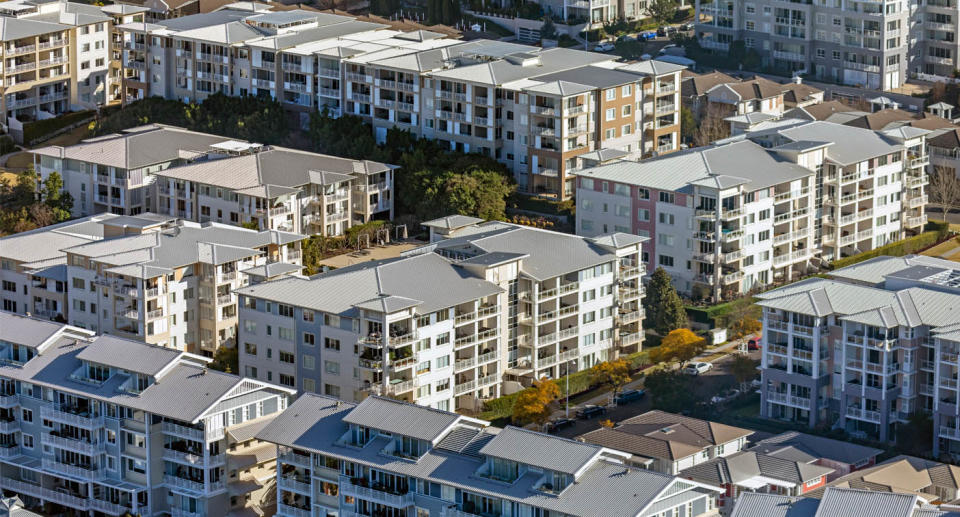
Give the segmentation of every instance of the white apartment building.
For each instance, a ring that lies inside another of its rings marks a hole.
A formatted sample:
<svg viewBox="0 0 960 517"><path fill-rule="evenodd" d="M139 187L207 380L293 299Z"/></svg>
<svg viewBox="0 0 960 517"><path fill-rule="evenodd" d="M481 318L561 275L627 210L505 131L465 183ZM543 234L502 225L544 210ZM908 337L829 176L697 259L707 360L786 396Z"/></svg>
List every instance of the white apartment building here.
<svg viewBox="0 0 960 517"><path fill-rule="evenodd" d="M955 459L960 451L960 435L958 431L957 356L960 345L956 313L960 308L960 271L953 262L927 257L879 257L830 273L831 279L811 279L762 294L760 304L764 310L761 414L771 418L782 418L814 426L828 424L842 427L854 435L881 441L894 440L900 423L906 423L913 412L931 413L934 423L933 455Z"/></svg>
<svg viewBox="0 0 960 517"><path fill-rule="evenodd" d="M4 53L2 92L3 123L13 134L22 136L22 123L51 117L77 108L92 109L107 102L106 93L109 88L110 37L113 18L97 6L63 1L13 0L4 4L0 11L0 32Z"/></svg>
<svg viewBox="0 0 960 517"><path fill-rule="evenodd" d="M277 231L256 231L213 223L202 224L171 220L164 224L128 216L110 220L111 225L123 224L128 234L141 230L139 234L76 245L61 250L66 256L67 308L66 320L77 326L211 357L218 348L236 346L237 300L234 291L250 282L242 271L274 262L300 265L300 243L307 236Z"/></svg>
<svg viewBox="0 0 960 517"><path fill-rule="evenodd" d="M413 515L594 516L599 514L638 517L684 516L696 517L718 514L712 500L719 487L628 466L628 453L514 427L494 428L487 422L377 396L356 404L306 393L256 435L258 439L277 444L278 516L299 517L310 515L382 515L394 517Z"/></svg>
<svg viewBox="0 0 960 517"><path fill-rule="evenodd" d="M327 236L341 236L350 227L376 219L392 220L394 216L394 166L367 160L354 160L283 148L233 142L230 154L210 153L187 164L155 172L159 212L196 221L215 221L235 225L256 223L261 230L277 230Z"/></svg>
<svg viewBox="0 0 960 517"><path fill-rule="evenodd" d="M74 199L73 216L84 216L106 212L121 215L135 215L156 210L155 173L164 169L185 163L188 158L216 151L225 152L230 146L217 145L232 142L229 138L185 130L177 127L158 125L150 125L129 129L122 132L89 139L68 147L55 145L34 149L34 168L44 179L52 172L58 172L63 178L64 188Z"/></svg>
<svg viewBox="0 0 960 517"><path fill-rule="evenodd" d="M807 273L822 260L830 260L870 250L922 230L926 222L926 130L906 127L880 132L825 122L808 122L788 119L762 124L743 135L704 148L637 163L623 160L578 172L577 233L588 237L614 231L651 238L643 244L642 260L650 270L661 266L677 280L677 288L698 298L716 299L748 293L770 283L787 281Z"/></svg>
<svg viewBox="0 0 960 517"><path fill-rule="evenodd" d="M117 335L210 356L221 346L233 346L236 333L236 297L232 290L249 283L300 273L300 242L307 236L277 231L255 231L214 223L193 223L151 213L134 216L118 216L105 214L0 239L0 270L2 310L56 320L98 332Z"/></svg>
<svg viewBox="0 0 960 517"><path fill-rule="evenodd" d="M909 77L932 81L950 78L957 67L960 49L957 37L959 14L956 0L936 0L921 2L855 2L844 0L833 0L816 3L792 2L788 5L740 0L719 0L708 2L696 2L696 32L702 46L725 54L733 41L743 41L748 49L759 51L765 65L778 68L784 73L805 73L819 80L875 89L898 89Z"/></svg>
<svg viewBox="0 0 960 517"><path fill-rule="evenodd" d="M614 61L612 56L561 48L547 49L491 40L458 41L427 31L405 33L349 17L300 10L268 12L233 4L215 12L150 23L133 23L120 26L124 40L124 88L127 101L155 95L184 101L201 100L215 91L230 95L267 95L280 101L286 109L300 113L304 124L312 111L358 115L373 125L376 140L384 142L388 129L395 127L442 142L453 150L484 153L506 164L514 172L523 191L567 198L573 194L572 176L566 173L581 166L578 156L600 149L620 149L637 158L673 152L679 148L679 84L682 67L654 60L628 65Z"/></svg>
<svg viewBox="0 0 960 517"><path fill-rule="evenodd" d="M272 507L269 486L276 473L275 446L259 443L253 436L286 407L293 393L288 389L207 369L205 359L165 348L109 336L97 336L86 330L0 312L0 488L46 514L134 515L225 516L233 512L260 513Z"/></svg>
<svg viewBox="0 0 960 517"><path fill-rule="evenodd" d="M349 400L360 400L371 394L386 395L444 410L476 409L482 401L512 392L542 377L556 378L640 348L642 341L642 269L637 262L641 238L622 234L585 238L498 222L483 223L473 218L455 216L427 223L439 240L396 259L363 263L307 278L291 278L254 284L240 290L240 367L252 378L270 379L303 392L320 393Z"/></svg>

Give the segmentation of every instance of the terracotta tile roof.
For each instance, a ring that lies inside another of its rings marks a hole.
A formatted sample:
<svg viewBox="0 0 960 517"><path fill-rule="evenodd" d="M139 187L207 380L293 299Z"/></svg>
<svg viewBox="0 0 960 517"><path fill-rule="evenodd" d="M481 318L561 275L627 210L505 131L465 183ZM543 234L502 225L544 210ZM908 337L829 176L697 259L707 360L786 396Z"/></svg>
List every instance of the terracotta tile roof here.
<svg viewBox="0 0 960 517"><path fill-rule="evenodd" d="M799 103L816 94L823 93L823 91L807 84L788 83L781 86L781 89L784 94L784 100L788 102Z"/></svg>
<svg viewBox="0 0 960 517"><path fill-rule="evenodd" d="M953 149L960 148L960 127L951 131L948 131L936 136L927 139L928 145L948 149Z"/></svg>
<svg viewBox="0 0 960 517"><path fill-rule="evenodd" d="M717 71L703 74L697 74L688 70L683 70L682 77L681 93L683 97L688 97L704 95L709 89L720 84L735 83L741 82L739 79Z"/></svg>
<svg viewBox="0 0 960 517"><path fill-rule="evenodd" d="M840 112L858 111L856 109L839 101L827 101L818 104L804 107L803 109L817 120L820 121L826 120L832 114Z"/></svg>

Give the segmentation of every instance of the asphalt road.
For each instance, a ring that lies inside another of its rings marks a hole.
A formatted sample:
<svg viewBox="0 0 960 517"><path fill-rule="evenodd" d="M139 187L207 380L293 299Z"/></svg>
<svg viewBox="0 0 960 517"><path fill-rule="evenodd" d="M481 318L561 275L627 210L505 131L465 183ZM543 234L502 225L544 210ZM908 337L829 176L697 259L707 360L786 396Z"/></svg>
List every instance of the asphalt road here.
<svg viewBox="0 0 960 517"><path fill-rule="evenodd" d="M600 427L600 421L607 419L618 422L646 412L652 409L651 399L647 396L641 400L612 408L608 407L606 415L585 420L577 419L575 424L560 430L553 434L561 437L572 438ZM734 386L736 382L729 369L733 354L728 354L713 362L714 367L708 372L697 377L698 383L698 390L702 398L708 398L726 388ZM748 355L755 360L760 360L760 351L753 351ZM577 406L571 405L569 413L573 419L575 415ZM561 400L561 417L563 405Z"/></svg>

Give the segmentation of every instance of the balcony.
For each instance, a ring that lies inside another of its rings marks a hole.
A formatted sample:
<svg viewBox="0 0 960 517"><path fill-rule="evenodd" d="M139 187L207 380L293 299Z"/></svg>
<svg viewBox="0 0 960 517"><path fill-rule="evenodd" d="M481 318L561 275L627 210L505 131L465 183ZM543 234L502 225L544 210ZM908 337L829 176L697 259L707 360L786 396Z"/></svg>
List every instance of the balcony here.
<svg viewBox="0 0 960 517"><path fill-rule="evenodd" d="M939 426L939 436L942 437L954 440L960 440L960 428L944 426Z"/></svg>
<svg viewBox="0 0 960 517"><path fill-rule="evenodd" d="M100 443L92 443L87 441L57 436L50 433L45 433L41 435L41 443L46 446L55 447L81 453L90 456L98 454L104 451L104 444Z"/></svg>
<svg viewBox="0 0 960 517"><path fill-rule="evenodd" d="M906 183L908 188L917 188L929 184L929 179L927 175L924 174L919 176L907 176Z"/></svg>
<svg viewBox="0 0 960 517"><path fill-rule="evenodd" d="M94 466L82 466L62 463L54 458L45 457L41 460L43 469L53 472L55 472L86 481L103 479L105 476L105 471Z"/></svg>
<svg viewBox="0 0 960 517"><path fill-rule="evenodd" d="M579 282L570 282L572 283L563 284L556 288L544 290L538 293L538 299L543 300L566 294L575 291L579 288Z"/></svg>
<svg viewBox="0 0 960 517"><path fill-rule="evenodd" d="M637 332L627 333L621 332L620 337L621 345L626 346L642 342L643 340L643 335L641 332Z"/></svg>
<svg viewBox="0 0 960 517"><path fill-rule="evenodd" d="M303 494L304 495L311 495L311 483L309 478L289 475L283 475L278 478L278 487L282 489Z"/></svg>
<svg viewBox="0 0 960 517"><path fill-rule="evenodd" d="M372 502L386 505L398 508L405 508L414 504L414 494L411 492L401 494L385 491L387 488L381 489L355 484L356 482L369 483L366 479L349 478L341 475L339 483L341 493L344 495L362 499ZM309 513L305 516L293 515L293 517L309 517ZM278 504L278 512L283 505Z"/></svg>
<svg viewBox="0 0 960 517"><path fill-rule="evenodd" d="M767 392L767 401L784 404L805 409L809 409L811 406L811 399L808 397L800 397L786 393L774 392Z"/></svg>
<svg viewBox="0 0 960 517"><path fill-rule="evenodd" d="M907 200L907 204L908 208L913 209L926 205L930 199L927 195L921 195L919 196L909 196Z"/></svg>
<svg viewBox="0 0 960 517"><path fill-rule="evenodd" d="M104 426L104 419L102 415L93 415L86 411L66 406L56 406L49 404L41 407L41 416L42 418L89 429L95 429Z"/></svg>
<svg viewBox="0 0 960 517"><path fill-rule="evenodd" d="M167 448L163 448L162 458L173 462L195 466L202 465L210 466L223 464L225 461L225 454L211 455L206 462L202 453L194 454Z"/></svg>
<svg viewBox="0 0 960 517"><path fill-rule="evenodd" d="M321 77L338 79L340 76L340 71L338 68L334 68L320 67L317 71L317 75Z"/></svg>
<svg viewBox="0 0 960 517"><path fill-rule="evenodd" d="M621 314L619 318L621 324L627 324L636 322L641 320L645 317L645 313L642 309L637 311L630 312L623 314Z"/></svg>
<svg viewBox="0 0 960 517"><path fill-rule="evenodd" d="M467 97L465 93L457 92L442 90L436 90L436 97L446 100L450 100L463 102L467 102Z"/></svg>
<svg viewBox="0 0 960 517"><path fill-rule="evenodd" d="M548 116L552 116L556 115L556 109L551 106L537 106L533 105L535 106L531 106L531 112L539 115Z"/></svg>
<svg viewBox="0 0 960 517"><path fill-rule="evenodd" d="M36 45L31 44L22 46L10 47L8 46L5 50L5 54L7 57L20 55L30 53L36 51Z"/></svg>
<svg viewBox="0 0 960 517"><path fill-rule="evenodd" d="M353 72L347 72L344 74L347 81L351 81L364 83L368 83L372 81L372 77L364 74Z"/></svg>
<svg viewBox="0 0 960 517"><path fill-rule="evenodd" d="M915 217L910 217L906 219L906 226L911 228L919 226L922 226L926 224L928 220L928 217L925 213L924 215Z"/></svg>
<svg viewBox="0 0 960 517"><path fill-rule="evenodd" d="M177 489L190 492L196 494L203 494L205 491L205 487L203 481L196 481L172 475L166 474L163 477L163 481L170 489Z"/></svg>
<svg viewBox="0 0 960 517"><path fill-rule="evenodd" d="M846 409L846 416L848 417L875 423L880 423L880 413L877 411L873 411L851 406Z"/></svg>

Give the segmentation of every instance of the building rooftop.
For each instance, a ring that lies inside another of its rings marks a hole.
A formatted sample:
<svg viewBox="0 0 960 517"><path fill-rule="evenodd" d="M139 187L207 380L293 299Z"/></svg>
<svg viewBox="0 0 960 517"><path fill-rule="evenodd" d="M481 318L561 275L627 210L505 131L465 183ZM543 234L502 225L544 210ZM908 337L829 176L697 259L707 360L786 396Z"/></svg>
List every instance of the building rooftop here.
<svg viewBox="0 0 960 517"><path fill-rule="evenodd" d="M538 507L573 516L594 516L600 507L610 515L653 516L664 502L683 501L683 492L699 495L718 491L711 487L646 470L632 468L598 457L578 473L575 481L558 494L545 492L536 488L543 474L531 470L512 483L499 482L477 474L484 462L482 454L458 453L446 448L432 448L415 460L395 458L381 452L391 441L382 434L360 448L339 443L346 430L345 425L356 405L309 393L302 396L257 435L257 439L350 461L401 475L413 476L480 494ZM554 440L562 440L565 447L568 441L538 433L507 428L496 434L480 451L497 442L490 450L514 452L527 456L530 451L516 449L521 443L530 445L539 439L546 441L535 446L544 454L535 460L547 469L562 472L571 461L558 454L562 450L548 446ZM457 433L464 428L453 425L446 434ZM483 427L486 423L476 422L471 427ZM501 443L497 441L504 432L508 434ZM573 442L574 446L591 447ZM381 419L377 427L386 423Z"/></svg>
<svg viewBox="0 0 960 517"><path fill-rule="evenodd" d="M833 439L793 431L789 431L760 441L748 450L780 458L809 463L820 459L824 459L854 465L868 461L882 453L882 450Z"/></svg>
<svg viewBox="0 0 960 517"><path fill-rule="evenodd" d="M23 345L33 348L39 348L61 334L64 325L49 321L22 316L7 312L0 311L0 342Z"/></svg>
<svg viewBox="0 0 960 517"><path fill-rule="evenodd" d="M752 490L771 485L788 488L811 482L815 482L834 472L832 468L767 455L751 451L742 451L728 456L718 457L683 470L680 475L686 478L693 479L712 485L725 485L730 484Z"/></svg>
<svg viewBox="0 0 960 517"><path fill-rule="evenodd" d="M899 151L903 148L901 144L875 131L821 121L815 121L804 124L800 124L789 128L779 130L778 134L788 140L798 141L807 140L826 141L844 144L831 146L827 152L827 157L832 161L844 166L864 161L879 156Z"/></svg>
<svg viewBox="0 0 960 517"><path fill-rule="evenodd" d="M819 504L818 500L759 492L745 491L737 498L730 517L815 517Z"/></svg>

